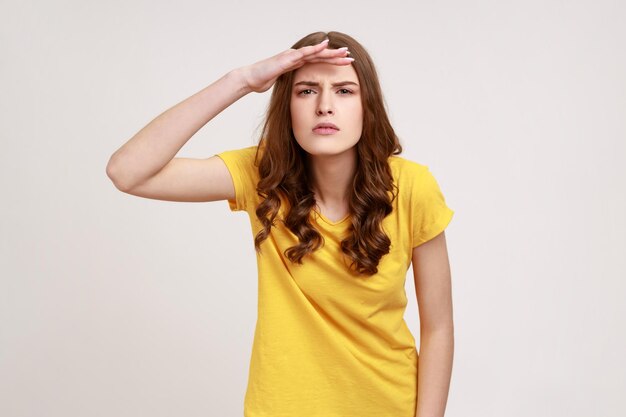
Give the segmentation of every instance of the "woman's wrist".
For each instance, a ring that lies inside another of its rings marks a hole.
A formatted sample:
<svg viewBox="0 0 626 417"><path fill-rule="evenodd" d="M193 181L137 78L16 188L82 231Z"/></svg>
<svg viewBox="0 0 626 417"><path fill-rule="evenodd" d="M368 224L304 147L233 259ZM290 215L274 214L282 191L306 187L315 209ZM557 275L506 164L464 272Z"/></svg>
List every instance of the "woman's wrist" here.
<svg viewBox="0 0 626 417"><path fill-rule="evenodd" d="M253 91L248 84L245 75L246 72L245 67L240 67L232 70L227 73L227 77L233 82L235 86L237 91L243 96Z"/></svg>

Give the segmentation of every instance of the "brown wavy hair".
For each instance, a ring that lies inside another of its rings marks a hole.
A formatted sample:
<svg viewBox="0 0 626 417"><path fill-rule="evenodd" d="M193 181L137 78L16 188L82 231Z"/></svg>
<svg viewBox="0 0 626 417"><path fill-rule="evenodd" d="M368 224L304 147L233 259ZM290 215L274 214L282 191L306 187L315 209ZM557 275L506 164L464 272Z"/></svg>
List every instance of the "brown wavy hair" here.
<svg viewBox="0 0 626 417"><path fill-rule="evenodd" d="M348 47L351 57L355 58L352 64L359 79L363 112L363 128L361 137L356 145L357 155L356 171L349 200L349 211L351 218L348 237L341 242L341 251L352 261L349 267L354 267L359 274L372 275L377 273L380 259L390 251L391 241L381 228L382 220L392 212L392 203L397 193L388 162L389 156L401 154L402 148L387 115L378 77L372 59L363 46L350 36L336 31L311 33L294 44L292 49L310 45L315 45L328 38L330 48ZM259 253L261 243L267 239L281 207L281 200L286 203L286 216L281 220L290 231L298 237L299 243L285 250L284 255L292 262L302 264L302 258L322 246L323 238L311 223L309 216L316 203L311 186L307 155L297 142L293 134L290 107L294 70L279 76L274 84L256 155L263 149L262 156L258 165L260 177L256 192L263 199L256 209L256 215L264 228L255 236L255 248Z"/></svg>

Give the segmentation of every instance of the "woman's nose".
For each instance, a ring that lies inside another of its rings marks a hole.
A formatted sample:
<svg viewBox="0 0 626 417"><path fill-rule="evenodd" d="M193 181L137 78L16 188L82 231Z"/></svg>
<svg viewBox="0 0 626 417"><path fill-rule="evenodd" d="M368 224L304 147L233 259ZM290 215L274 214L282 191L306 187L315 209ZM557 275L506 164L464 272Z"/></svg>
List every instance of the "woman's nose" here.
<svg viewBox="0 0 626 417"><path fill-rule="evenodd" d="M321 93L319 99L317 107L317 114L319 115L330 114L334 113L332 102L329 92L326 91Z"/></svg>

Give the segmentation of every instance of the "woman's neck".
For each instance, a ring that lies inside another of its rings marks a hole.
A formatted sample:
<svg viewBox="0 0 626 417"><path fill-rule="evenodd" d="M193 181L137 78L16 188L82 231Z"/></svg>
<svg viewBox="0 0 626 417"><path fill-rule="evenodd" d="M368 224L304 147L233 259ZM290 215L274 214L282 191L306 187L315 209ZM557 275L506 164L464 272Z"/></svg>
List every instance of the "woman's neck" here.
<svg viewBox="0 0 626 417"><path fill-rule="evenodd" d="M356 147L351 149L338 155L325 155L319 156L309 155L309 167L312 180L313 191L315 192L316 201L327 207L340 207L346 205L351 192L353 180L356 170Z"/></svg>

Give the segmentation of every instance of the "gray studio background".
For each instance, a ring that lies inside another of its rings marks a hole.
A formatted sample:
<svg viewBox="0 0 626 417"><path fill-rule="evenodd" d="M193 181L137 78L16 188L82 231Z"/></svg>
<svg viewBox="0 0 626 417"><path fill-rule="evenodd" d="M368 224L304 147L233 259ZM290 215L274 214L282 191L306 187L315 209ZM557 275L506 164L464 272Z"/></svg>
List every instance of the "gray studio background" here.
<svg viewBox="0 0 626 417"><path fill-rule="evenodd" d="M154 117L236 68L281 52L305 34L318 30L342 30L364 43L376 62L390 115L404 146L403 156L431 167L455 216L446 231L452 270L456 339L454 367L446 417L624 416L625 321L626 105L626 4L619 1L458 1L300 3L287 1L213 3L206 1L5 1L0 2L1 209L0 224L0 414L4 417L73 416L241 416L256 314L257 281L253 242L246 213L230 213L226 202L176 203L138 198L118 191L104 172L110 155ZM177 156L202 158L254 144L270 92L245 96L194 135ZM407 321L419 344L419 324L411 269L407 275Z"/></svg>

